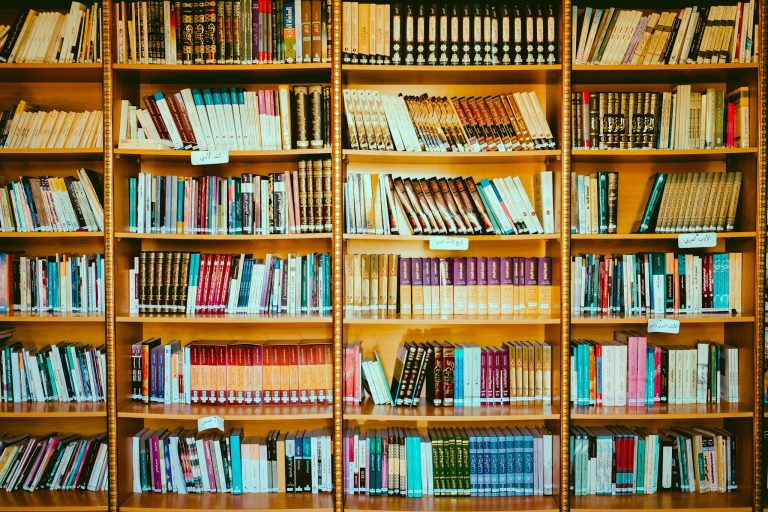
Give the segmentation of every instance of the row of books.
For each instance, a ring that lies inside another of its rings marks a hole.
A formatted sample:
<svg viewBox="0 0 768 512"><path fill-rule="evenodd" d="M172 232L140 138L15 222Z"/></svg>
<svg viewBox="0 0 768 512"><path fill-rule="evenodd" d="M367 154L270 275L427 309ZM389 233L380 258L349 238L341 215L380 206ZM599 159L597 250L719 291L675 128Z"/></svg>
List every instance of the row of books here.
<svg viewBox="0 0 768 512"><path fill-rule="evenodd" d="M204 254L193 252L142 251L134 260L133 266L129 271L129 305L131 313L220 314L298 315L303 314L325 315L331 312L331 259L329 253L312 253L302 256L290 254L286 257L268 253L263 259L245 254Z"/></svg>
<svg viewBox="0 0 768 512"><path fill-rule="evenodd" d="M701 404L739 401L738 384L738 348L707 341L698 342L694 348L679 346L661 346L649 344L646 336L636 332L620 331L614 334L614 341L595 342L578 340L571 343L571 403L580 406L622 406L639 407L663 404Z"/></svg>
<svg viewBox="0 0 768 512"><path fill-rule="evenodd" d="M142 429L132 437L132 460L133 492L178 493L228 493L236 495L247 493L329 493L333 491L333 462L331 434L327 429L302 430L291 432L270 431L266 436L245 436L241 426L224 433L204 433L179 427L171 431L162 428L156 430Z"/></svg>
<svg viewBox="0 0 768 512"><path fill-rule="evenodd" d="M737 453L736 440L732 433L712 426L665 429L654 432L646 429L619 426L596 428L572 427L570 438L570 492L578 496L604 495L656 494L660 490L674 490L693 493L732 492L737 489L736 457Z"/></svg>
<svg viewBox="0 0 768 512"><path fill-rule="evenodd" d="M116 35L116 57L118 63L159 64L281 64L329 62L331 51L330 30L331 4L325 0L241 0L234 2L219 0L199 2L125 0L115 3Z"/></svg>
<svg viewBox="0 0 768 512"><path fill-rule="evenodd" d="M672 11L658 11L586 7L583 11L576 5L572 5L574 27L572 36L573 60L575 64L631 65L676 64L700 64L736 62L754 62L757 57L757 29L759 12L755 0L731 5L691 6Z"/></svg>
<svg viewBox="0 0 768 512"><path fill-rule="evenodd" d="M103 113L99 110L78 112L53 110L43 111L21 99L14 109L0 112L0 147L19 149L93 149L103 147Z"/></svg>
<svg viewBox="0 0 768 512"><path fill-rule="evenodd" d="M344 494L360 494L376 496L390 495L417 498L428 496L475 497L552 495L553 437L548 429L541 427L444 428L430 428L425 435L412 428L388 427L384 429L347 429L343 437Z"/></svg>
<svg viewBox="0 0 768 512"><path fill-rule="evenodd" d="M572 93L571 100L575 118L571 131L574 149L686 149L745 148L750 146L749 87L740 87L726 94L724 89L712 88L692 92L689 84L675 85L673 92L605 92L583 91Z"/></svg>
<svg viewBox="0 0 768 512"><path fill-rule="evenodd" d="M345 204L345 231L351 234L498 234L534 234L555 232L553 175L551 171L540 171L535 178L535 204L530 198L519 176L510 176L480 180L478 185L472 177L424 178L394 177L389 174L348 172L343 188Z"/></svg>
<svg viewBox="0 0 768 512"><path fill-rule="evenodd" d="M93 347L84 343L64 342L48 345L38 349L33 343L8 341L0 349L0 379L2 383L0 395L0 402L104 402L106 392L106 353L105 346Z"/></svg>
<svg viewBox="0 0 768 512"><path fill-rule="evenodd" d="M344 346L344 401L352 403L361 403L364 389L376 405L406 406L415 407L419 405L423 394L427 403L437 407L474 407L513 404L549 405L552 400L551 372L552 368L552 352L550 344L541 342L508 342L499 347L482 347L473 343L425 342L409 342L400 345L395 364L391 385L387 385L386 375L378 353L373 349L373 357L363 359L361 342L357 341Z"/></svg>
<svg viewBox="0 0 768 512"><path fill-rule="evenodd" d="M131 399L147 403L160 403L258 405L333 403L332 346L327 343L304 342L300 343L276 342L266 344L230 341L192 341L184 345L179 339L164 343L160 338L155 337L132 344L131 356Z"/></svg>
<svg viewBox="0 0 768 512"><path fill-rule="evenodd" d="M654 177L652 189L645 207L639 228L640 233L654 232L659 233L717 231L730 231L734 229L742 179L742 171L731 172L707 172L674 174L658 173Z"/></svg>
<svg viewBox="0 0 768 512"><path fill-rule="evenodd" d="M57 254L53 256L28 257L18 253L0 253L0 311L72 313L104 313L105 306L104 258L102 254L84 255Z"/></svg>
<svg viewBox="0 0 768 512"><path fill-rule="evenodd" d="M23 177L4 186L0 186L0 232L67 232L86 231L95 232L104 230L104 215L101 201L102 195L101 180L95 171L84 169L78 169L75 177L57 177L53 176Z"/></svg>
<svg viewBox="0 0 768 512"><path fill-rule="evenodd" d="M322 85L281 85L274 89L246 90L240 87L185 89L175 93L159 92L143 97L144 109L134 107L127 99L121 102L120 117L119 148L175 149L180 150L243 150L320 149L330 147L330 87Z"/></svg>
<svg viewBox="0 0 768 512"><path fill-rule="evenodd" d="M96 1L90 7L72 0L69 12L43 11L28 9L17 17L13 24L0 27L0 63L78 63L101 62L102 36L102 6Z"/></svg>
<svg viewBox="0 0 768 512"><path fill-rule="evenodd" d="M364 89L344 89L343 97L347 126L348 144L351 149L369 150L451 152L511 151L555 148L556 142L535 91L508 93L484 97L436 97L425 94L418 96L381 94L377 91Z"/></svg>
<svg viewBox="0 0 768 512"><path fill-rule="evenodd" d="M249 173L236 177L206 176L202 177L158 176L141 172L137 178L129 178L129 231L135 233L200 234L221 234L238 235L330 232L332 221L331 160L300 160L295 170L269 174L265 176Z"/></svg>
<svg viewBox="0 0 768 512"><path fill-rule="evenodd" d="M108 446L106 433L90 436L54 433L42 436L35 436L28 434L8 434L0 435L0 468L4 468L0 476L0 488L6 491L16 491L21 490L32 492L39 490L62 491L106 491L108 487Z"/></svg>
<svg viewBox="0 0 768 512"><path fill-rule="evenodd" d="M342 3L343 27L342 48L343 62L352 64L435 65L500 65L555 64L557 60L559 22L556 9L552 4L515 5L508 2L464 3L458 1L389 3L346 1Z"/></svg>
<svg viewBox="0 0 768 512"><path fill-rule="evenodd" d="M574 255L571 259L571 283L572 311L577 314L593 315L600 314L648 315L714 313L740 314L742 306L741 288L742 284L742 254L738 252L706 254L669 253L603 254Z"/></svg>
<svg viewBox="0 0 768 512"><path fill-rule="evenodd" d="M618 212L618 196L619 176L618 172L609 172L599 171L588 175L572 174L571 195L571 234L617 234Z"/></svg>

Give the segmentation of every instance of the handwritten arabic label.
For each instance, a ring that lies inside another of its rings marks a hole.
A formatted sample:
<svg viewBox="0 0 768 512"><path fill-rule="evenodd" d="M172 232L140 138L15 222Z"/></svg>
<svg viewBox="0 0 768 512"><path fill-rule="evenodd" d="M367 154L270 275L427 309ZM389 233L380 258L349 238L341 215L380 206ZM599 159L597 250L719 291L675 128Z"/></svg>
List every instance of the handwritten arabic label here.
<svg viewBox="0 0 768 512"><path fill-rule="evenodd" d="M675 319L657 318L651 318L648 322L648 333L663 333L678 334L680 329L680 321Z"/></svg>
<svg viewBox="0 0 768 512"><path fill-rule="evenodd" d="M463 251L468 250L469 239L465 237L450 237L439 236L430 238L429 243L429 248L432 250L444 250Z"/></svg>
<svg viewBox="0 0 768 512"><path fill-rule="evenodd" d="M717 244L717 234L712 232L707 233L683 233L678 236L678 248L700 248L715 247Z"/></svg>
<svg viewBox="0 0 768 512"><path fill-rule="evenodd" d="M191 152L191 165L205 165L224 164L229 162L229 154L227 150L215 150L211 151L195 151Z"/></svg>
<svg viewBox="0 0 768 512"><path fill-rule="evenodd" d="M198 431L203 431L211 429L216 429L222 431L224 430L224 420L222 417L213 415L214 416L210 416L202 417L198 419Z"/></svg>

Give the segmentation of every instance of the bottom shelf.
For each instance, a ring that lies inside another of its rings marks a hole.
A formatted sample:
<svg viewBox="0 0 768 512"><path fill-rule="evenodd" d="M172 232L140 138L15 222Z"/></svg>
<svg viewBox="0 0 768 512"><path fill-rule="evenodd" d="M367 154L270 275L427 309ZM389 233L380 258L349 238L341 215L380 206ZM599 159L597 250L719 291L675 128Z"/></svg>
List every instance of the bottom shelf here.
<svg viewBox="0 0 768 512"><path fill-rule="evenodd" d="M605 512L619 510L623 512L628 512L645 510L664 511L691 509L698 509L710 511L752 511L752 491L747 489L738 489L730 493L702 493L662 492L651 495L607 496L572 496L570 505L571 511L586 512Z"/></svg>
<svg viewBox="0 0 768 512"><path fill-rule="evenodd" d="M511 497L491 497L487 498L465 497L433 497L415 498L364 496L351 495L353 496L345 496L344 511L349 512L417 511L446 511L491 512L524 511L530 512L559 510L558 506L552 496Z"/></svg>
<svg viewBox="0 0 768 512"><path fill-rule="evenodd" d="M119 508L121 512L148 512L173 510L175 512L198 512L204 510L234 510L250 512L271 512L276 510L294 512L332 512L334 508L333 494L289 494L285 493L261 494L245 494L239 495L210 493L204 494L174 494L132 493L121 504Z"/></svg>
<svg viewBox="0 0 768 512"><path fill-rule="evenodd" d="M37 491L33 492L19 491L16 492L4 492L0 494L0 511L4 512L17 511L73 512L88 511L108 511L108 492L70 491Z"/></svg>

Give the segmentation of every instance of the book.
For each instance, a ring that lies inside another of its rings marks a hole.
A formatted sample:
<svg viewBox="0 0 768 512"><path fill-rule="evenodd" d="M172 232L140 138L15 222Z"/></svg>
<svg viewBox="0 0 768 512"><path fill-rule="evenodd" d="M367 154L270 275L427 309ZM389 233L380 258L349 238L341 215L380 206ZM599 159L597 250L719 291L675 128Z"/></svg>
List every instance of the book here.
<svg viewBox="0 0 768 512"><path fill-rule="evenodd" d="M587 175L572 174L571 229L571 234L617 234L619 173L615 172L598 171Z"/></svg>
<svg viewBox="0 0 768 512"><path fill-rule="evenodd" d="M138 177L129 178L128 197L129 203L128 230L133 233L258 235L312 233L329 233L331 226L331 160L300 160L296 169L262 176L257 174L247 173L233 177L204 176L200 177L167 175L157 176L150 173L139 173ZM2 206L2 193L0 189L0 206Z"/></svg>
<svg viewBox="0 0 768 512"><path fill-rule="evenodd" d="M18 16L12 25L5 25L0 31L0 63L87 63L102 62L102 6L97 2L93 2L89 7L80 2L72 1L68 12L50 11L41 11L34 9L27 9Z"/></svg>
<svg viewBox="0 0 768 512"><path fill-rule="evenodd" d="M332 365L332 353L330 343L309 340L298 343L274 341L266 343L208 340L196 340L183 344L178 339L164 343L160 338L151 338L131 344L131 399L145 403L180 404L275 405L286 404L333 404Z"/></svg>
<svg viewBox="0 0 768 512"><path fill-rule="evenodd" d="M314 428L292 432L269 430L265 435L245 436L243 428L237 427L221 433L178 427L174 429L142 429L131 437L131 453L133 469L133 492L139 493L146 492L186 494L226 493L231 494L278 493L333 493L333 463L331 433L327 428Z"/></svg>
<svg viewBox="0 0 768 512"><path fill-rule="evenodd" d="M98 149L103 147L103 113L99 110L76 112L72 111L44 110L21 99L13 109L0 112L0 148L27 149Z"/></svg>
<svg viewBox="0 0 768 512"><path fill-rule="evenodd" d="M220 150L236 151L294 149L330 149L330 128L329 119L330 87L322 85L281 85L270 89L246 90L242 87L231 87L194 89L188 88L171 93L158 92L142 97L145 108L138 108L125 99L120 102L119 135L118 147L132 149Z"/></svg>
<svg viewBox="0 0 768 512"><path fill-rule="evenodd" d="M494 96L462 97L434 97L424 94L419 96L382 94L378 91L365 89L345 89L343 93L344 109L347 125L347 144L350 149L363 150L454 152L548 150L556 148L556 141L545 116L544 109L535 91L500 94Z"/></svg>
<svg viewBox="0 0 768 512"><path fill-rule="evenodd" d="M423 498L429 496L471 497L534 496L552 495L552 434L546 427L526 427L428 428L425 434L412 427L390 427L382 429L347 428L342 439L345 495L400 496L404 498Z"/></svg>
<svg viewBox="0 0 768 512"><path fill-rule="evenodd" d="M328 253L312 253L305 255L289 254L285 257L269 253L262 258L247 254L216 254L189 252L142 251L139 256L134 257L132 267L129 271L129 306L131 314L166 313L193 315L199 314L298 315L327 315L331 312L330 257Z"/></svg>
<svg viewBox="0 0 768 512"><path fill-rule="evenodd" d="M611 256L599 254L579 254L571 256L571 291L573 299L571 309L574 315L615 315L638 316L681 315L707 313L740 314L742 310L742 254L738 252L702 254L674 253L653 253L641 252L634 254L615 254Z"/></svg>

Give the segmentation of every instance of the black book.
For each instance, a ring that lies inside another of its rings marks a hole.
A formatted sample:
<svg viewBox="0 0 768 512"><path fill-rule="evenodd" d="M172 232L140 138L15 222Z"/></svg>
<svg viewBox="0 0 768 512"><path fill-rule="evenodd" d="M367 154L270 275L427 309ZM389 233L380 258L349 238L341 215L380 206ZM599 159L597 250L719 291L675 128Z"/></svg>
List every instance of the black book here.
<svg viewBox="0 0 768 512"><path fill-rule="evenodd" d="M447 3L443 2L439 5L438 20L438 29L437 60L437 64L444 66L449 64L449 37L450 27L449 8Z"/></svg>
<svg viewBox="0 0 768 512"><path fill-rule="evenodd" d="M27 17L31 14L29 10L27 12L22 14L17 17L14 24L7 35L5 43L0 51L0 62L7 62L20 34Z"/></svg>
<svg viewBox="0 0 768 512"><path fill-rule="evenodd" d="M493 64L493 30L492 23L494 20L495 16L491 14L491 6L487 2L483 7L483 35L482 39L483 45L483 59L482 64L489 65Z"/></svg>
<svg viewBox="0 0 768 512"><path fill-rule="evenodd" d="M669 60L673 49L675 40L680 27L681 21L680 16L676 16L674 20L671 32L666 42L663 52L661 52L662 57L661 59L661 63L666 64L670 64Z"/></svg>
<svg viewBox="0 0 768 512"><path fill-rule="evenodd" d="M536 31L535 27L536 21L532 10L530 6L526 4L525 11L525 33L524 37L525 47L525 64L534 64L536 61L535 53L536 35Z"/></svg>
<svg viewBox="0 0 768 512"><path fill-rule="evenodd" d="M524 22L521 11L518 5L514 5L512 9L512 64L516 65L520 65L525 62L524 53L525 49L524 44L525 33Z"/></svg>
<svg viewBox="0 0 768 512"><path fill-rule="evenodd" d="M449 35L448 58L450 65L456 65L460 64L461 27L460 8L459 4L455 1L451 1L448 7L449 11Z"/></svg>
<svg viewBox="0 0 768 512"><path fill-rule="evenodd" d="M472 5L471 11L472 27L471 40L472 44L472 48L471 52L473 65L479 65L483 64L483 8L482 4L477 3Z"/></svg>
<svg viewBox="0 0 768 512"><path fill-rule="evenodd" d="M415 24L416 30L415 41L415 64L420 65L426 64L426 20L426 7L422 1L417 6Z"/></svg>
<svg viewBox="0 0 768 512"><path fill-rule="evenodd" d="M83 468L75 485L75 489L85 491L95 464L96 457L103 440L103 434L102 436L98 436L91 440L86 452L84 459Z"/></svg>
<svg viewBox="0 0 768 512"><path fill-rule="evenodd" d="M460 64L464 65L468 65L472 64L472 5L464 3L461 7L461 33L460 60Z"/></svg>
<svg viewBox="0 0 768 512"><path fill-rule="evenodd" d="M543 64L546 62L545 55L546 33L544 12L543 14L541 5L536 5L536 26L535 30L536 44L536 64Z"/></svg>
<svg viewBox="0 0 768 512"><path fill-rule="evenodd" d="M490 63L493 65L499 65L499 30L498 9L496 5L492 3L490 7L491 42L491 56Z"/></svg>
<svg viewBox="0 0 768 512"><path fill-rule="evenodd" d="M505 2L500 5L498 13L498 23L499 29L498 38L499 40L497 54L499 59L499 63L503 65L510 65L512 62L512 45L511 47L512 41L511 10L509 5Z"/></svg>
<svg viewBox="0 0 768 512"><path fill-rule="evenodd" d="M415 18L413 5L410 3L406 3L405 6L405 52L404 63L407 65L413 65L415 62Z"/></svg>
<svg viewBox="0 0 768 512"><path fill-rule="evenodd" d="M436 65L438 62L438 55L437 51L438 43L438 4L433 2L429 6L427 16L427 55L426 62L430 65Z"/></svg>
<svg viewBox="0 0 768 512"><path fill-rule="evenodd" d="M545 59L547 64L553 64L557 62L557 27L555 12L553 5L549 4L547 7L546 24L546 46Z"/></svg>
<svg viewBox="0 0 768 512"><path fill-rule="evenodd" d="M397 2L391 4L390 9L391 18L390 23L390 34L391 48L390 52L391 58L391 63L394 65L399 65L403 63L403 38L402 29L403 25L402 14L402 5Z"/></svg>

